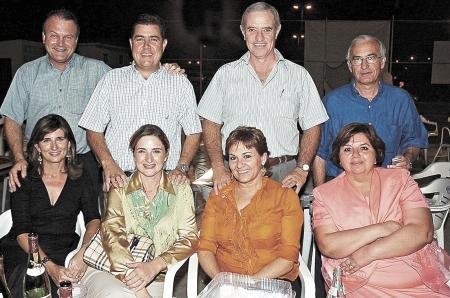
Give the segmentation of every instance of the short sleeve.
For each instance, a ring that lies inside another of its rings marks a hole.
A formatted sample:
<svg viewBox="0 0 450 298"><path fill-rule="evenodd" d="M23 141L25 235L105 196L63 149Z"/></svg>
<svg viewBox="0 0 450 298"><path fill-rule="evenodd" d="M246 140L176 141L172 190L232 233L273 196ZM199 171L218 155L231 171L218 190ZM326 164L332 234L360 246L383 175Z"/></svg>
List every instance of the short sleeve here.
<svg viewBox="0 0 450 298"><path fill-rule="evenodd" d="M314 199L312 205L312 209L313 213L312 220L313 229L317 228L318 226L329 225L335 225L335 224L324 203L319 191L316 189L313 190Z"/></svg>
<svg viewBox="0 0 450 298"><path fill-rule="evenodd" d="M3 115L13 120L20 125L26 120L26 112L28 108L29 100L29 91L27 79L26 68L21 67L16 73L12 82L3 101L0 112Z"/></svg>
<svg viewBox="0 0 450 298"><path fill-rule="evenodd" d="M110 121L109 108L109 101L110 97L109 93L110 88L108 86L108 73L100 80L95 88L93 93L81 117L79 122L79 126L91 131L103 133L105 129Z"/></svg>
<svg viewBox="0 0 450 298"><path fill-rule="evenodd" d="M400 201L400 206L403 210L413 208L429 208L429 207L418 185L405 169L404 171L404 175L407 175L406 182L401 194Z"/></svg>
<svg viewBox="0 0 450 298"><path fill-rule="evenodd" d="M328 120L328 115L323 104L314 82L309 73L304 69L302 75L303 75L301 95L301 107L299 111L299 124L302 130L306 130L312 127L320 124Z"/></svg>
<svg viewBox="0 0 450 298"><path fill-rule="evenodd" d="M184 99L180 100L182 104L181 108L182 112L180 113L181 117L179 120L185 134L188 135L199 133L201 133L201 125L199 117L196 110L197 108L194 91L192 86L189 82L185 82L183 89L183 98Z"/></svg>
<svg viewBox="0 0 450 298"><path fill-rule="evenodd" d="M222 87L223 73L227 70L222 66L216 73L208 86L201 99L199 103L197 111L198 115L208 120L218 124L223 124L223 103L225 95L225 92Z"/></svg>

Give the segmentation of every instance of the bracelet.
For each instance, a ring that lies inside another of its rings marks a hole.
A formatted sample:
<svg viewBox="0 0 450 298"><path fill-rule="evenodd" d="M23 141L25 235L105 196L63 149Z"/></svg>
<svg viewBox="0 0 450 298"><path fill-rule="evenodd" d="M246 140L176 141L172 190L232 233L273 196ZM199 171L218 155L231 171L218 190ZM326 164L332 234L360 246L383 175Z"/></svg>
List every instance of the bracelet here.
<svg viewBox="0 0 450 298"><path fill-rule="evenodd" d="M41 260L41 264L44 265L50 261L52 261L50 258L46 256L47 257L45 257Z"/></svg>

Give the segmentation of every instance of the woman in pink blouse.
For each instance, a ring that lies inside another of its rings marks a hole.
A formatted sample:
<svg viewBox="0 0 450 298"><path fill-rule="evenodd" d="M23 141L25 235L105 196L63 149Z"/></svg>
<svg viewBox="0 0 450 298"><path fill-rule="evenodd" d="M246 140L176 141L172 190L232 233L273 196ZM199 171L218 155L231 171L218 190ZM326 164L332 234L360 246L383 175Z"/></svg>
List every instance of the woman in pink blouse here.
<svg viewBox="0 0 450 298"><path fill-rule="evenodd" d="M446 284L450 278L450 258L433 240L433 225L431 215L427 204L417 185L405 169L388 169L377 167L383 161L385 145L370 125L354 123L346 126L342 129L334 142L331 157L334 163L345 170L340 176L314 189L313 216L313 223L316 240L323 257L322 274L329 287L331 283L333 268L339 265L344 272L343 283L348 297L450 297L450 287Z"/></svg>

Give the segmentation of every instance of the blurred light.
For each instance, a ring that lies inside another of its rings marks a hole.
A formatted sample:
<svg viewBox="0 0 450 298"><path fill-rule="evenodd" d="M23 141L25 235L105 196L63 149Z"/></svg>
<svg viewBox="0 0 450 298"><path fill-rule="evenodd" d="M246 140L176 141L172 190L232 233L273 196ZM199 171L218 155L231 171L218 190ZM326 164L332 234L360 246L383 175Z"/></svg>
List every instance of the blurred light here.
<svg viewBox="0 0 450 298"><path fill-rule="evenodd" d="M297 39L299 37L295 34L293 34L292 37L293 39Z"/></svg>
<svg viewBox="0 0 450 298"><path fill-rule="evenodd" d="M308 10L312 9L312 4L311 3L307 3L305 6L306 10Z"/></svg>
<svg viewBox="0 0 450 298"><path fill-rule="evenodd" d="M208 46L204 45L203 44L203 48L206 48Z"/></svg>
<svg viewBox="0 0 450 298"><path fill-rule="evenodd" d="M413 61L415 59L414 56L410 56L410 60Z"/></svg>
<svg viewBox="0 0 450 298"><path fill-rule="evenodd" d="M192 64L192 61L188 61L188 64Z"/></svg>
<svg viewBox="0 0 450 298"><path fill-rule="evenodd" d="M299 8L299 5L297 4L293 5L292 4L292 8L296 10L300 9Z"/></svg>
<svg viewBox="0 0 450 298"><path fill-rule="evenodd" d="M196 61L197 64L200 64L200 61Z"/></svg>
<svg viewBox="0 0 450 298"><path fill-rule="evenodd" d="M407 70L409 68L405 66L404 69Z"/></svg>
<svg viewBox="0 0 450 298"><path fill-rule="evenodd" d="M304 33L303 35L302 33L300 37L303 39L305 37Z"/></svg>
<svg viewBox="0 0 450 298"><path fill-rule="evenodd" d="M431 59L431 57L428 57L427 60L430 61Z"/></svg>
<svg viewBox="0 0 450 298"><path fill-rule="evenodd" d="M397 59L394 61L397 63L400 61Z"/></svg>

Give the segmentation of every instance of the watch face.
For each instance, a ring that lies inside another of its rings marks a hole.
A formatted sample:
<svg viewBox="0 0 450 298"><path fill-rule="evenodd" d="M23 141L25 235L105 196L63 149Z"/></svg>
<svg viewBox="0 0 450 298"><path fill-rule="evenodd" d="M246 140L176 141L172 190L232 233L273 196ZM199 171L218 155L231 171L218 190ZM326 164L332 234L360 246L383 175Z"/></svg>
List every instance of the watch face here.
<svg viewBox="0 0 450 298"><path fill-rule="evenodd" d="M307 170L308 172L310 168L308 164L303 164L302 166L302 170L307 172Z"/></svg>
<svg viewBox="0 0 450 298"><path fill-rule="evenodd" d="M189 165L187 164L180 164L179 163L178 168L185 172L188 172L189 170Z"/></svg>

